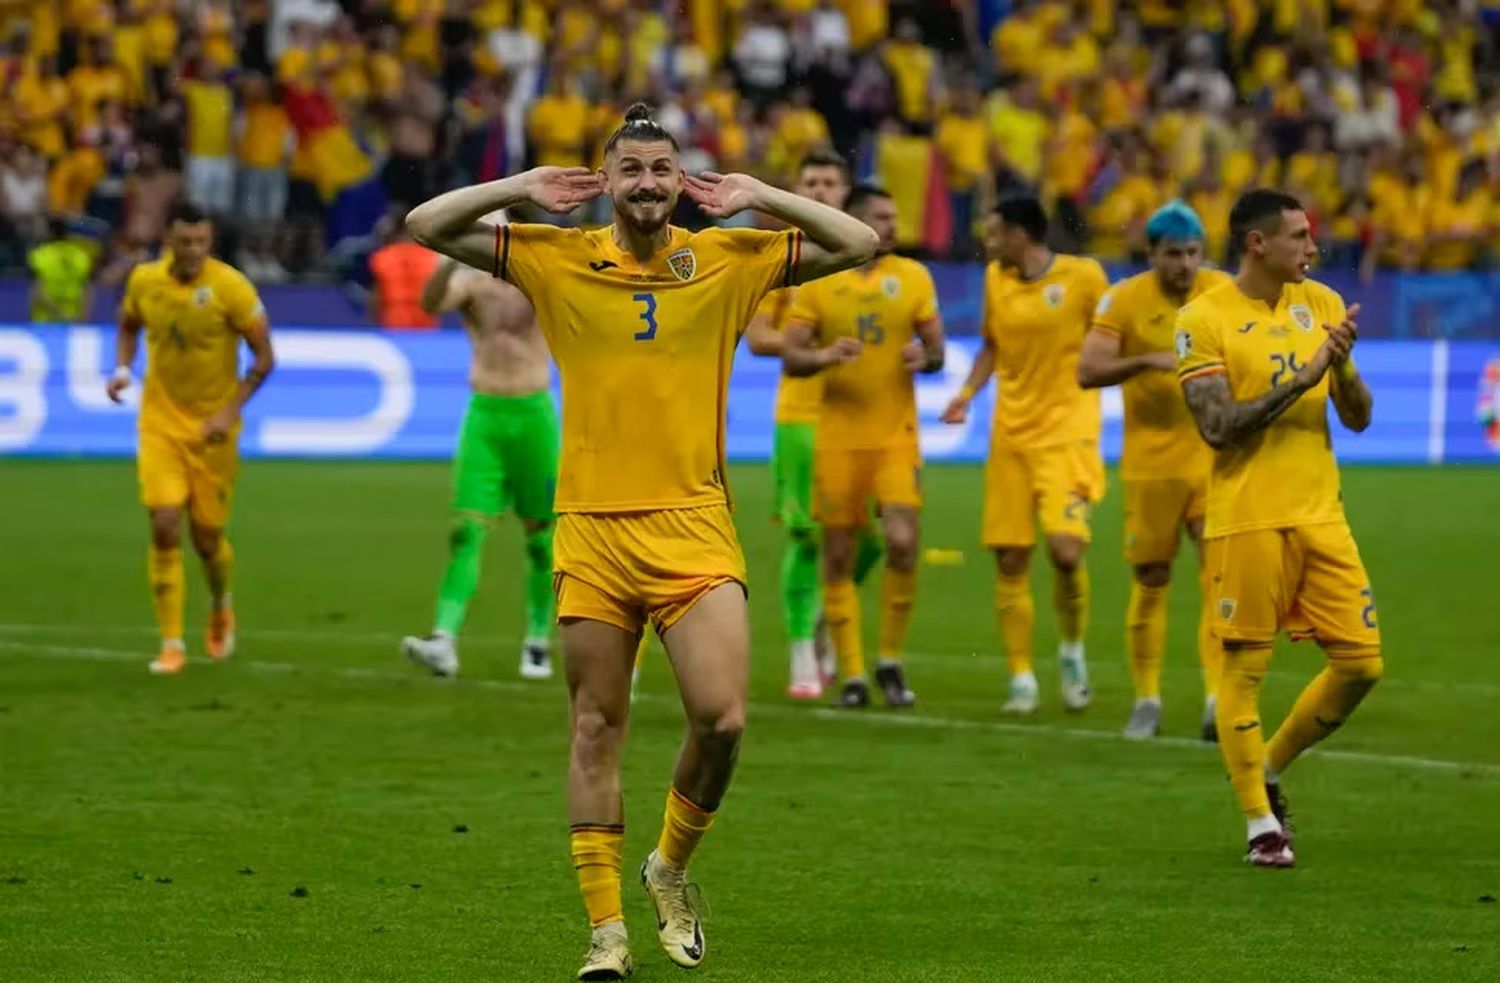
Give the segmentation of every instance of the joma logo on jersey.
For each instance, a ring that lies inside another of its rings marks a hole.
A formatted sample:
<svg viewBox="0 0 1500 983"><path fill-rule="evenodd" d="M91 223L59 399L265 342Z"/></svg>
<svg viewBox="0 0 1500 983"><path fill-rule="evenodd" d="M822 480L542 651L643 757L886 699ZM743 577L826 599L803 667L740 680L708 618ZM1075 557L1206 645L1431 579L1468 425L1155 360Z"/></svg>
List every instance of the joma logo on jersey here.
<svg viewBox="0 0 1500 983"><path fill-rule="evenodd" d="M1289 309L1289 313L1298 326L1305 332L1311 332L1313 325L1313 321L1312 312L1308 306L1300 305L1292 305Z"/></svg>
<svg viewBox="0 0 1500 983"><path fill-rule="evenodd" d="M696 256L690 248L683 248L668 256L667 261L670 270L678 280L685 281L690 280L696 273Z"/></svg>
<svg viewBox="0 0 1500 983"><path fill-rule="evenodd" d="M1044 288L1043 297L1048 306L1055 308L1061 306L1065 295L1065 287L1060 284L1050 284Z"/></svg>

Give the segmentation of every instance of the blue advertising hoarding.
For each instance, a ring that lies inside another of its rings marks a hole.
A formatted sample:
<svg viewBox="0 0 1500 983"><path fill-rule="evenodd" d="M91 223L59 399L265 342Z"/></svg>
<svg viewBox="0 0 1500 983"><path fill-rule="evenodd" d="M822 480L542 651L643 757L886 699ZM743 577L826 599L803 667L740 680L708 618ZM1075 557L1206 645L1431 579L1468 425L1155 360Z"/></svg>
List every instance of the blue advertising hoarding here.
<svg viewBox="0 0 1500 983"><path fill-rule="evenodd" d="M278 372L247 410L242 441L245 456L443 458L449 455L467 399L468 341L460 331L402 335L369 330L277 329ZM1412 341L1361 341L1356 356L1376 398L1375 424L1364 434L1349 434L1334 423L1336 451L1344 461L1429 463L1500 461L1500 426L1493 418L1500 391L1500 341ZM42 456L122 456L134 453L136 387L126 407L112 405L102 391L113 360L113 328L0 325L0 454ZM930 461L978 461L986 454L994 386L977 399L968 424L956 428L940 424L938 414L962 383L978 345L974 338L951 339L948 366L941 375L918 379L923 454ZM778 362L741 354L732 377L728 433L731 459L762 460L770 453ZM1113 461L1120 449L1121 405L1118 391L1104 391L1104 454Z"/></svg>

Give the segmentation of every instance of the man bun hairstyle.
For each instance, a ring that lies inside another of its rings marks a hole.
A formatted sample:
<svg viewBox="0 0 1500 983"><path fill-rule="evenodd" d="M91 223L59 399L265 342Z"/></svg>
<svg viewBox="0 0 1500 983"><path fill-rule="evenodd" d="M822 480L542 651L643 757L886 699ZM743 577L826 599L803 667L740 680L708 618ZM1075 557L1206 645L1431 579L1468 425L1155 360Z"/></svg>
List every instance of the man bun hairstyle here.
<svg viewBox="0 0 1500 983"><path fill-rule="evenodd" d="M623 124L610 137L604 147L606 155L612 152L621 140L630 140L648 142L664 141L670 144L675 152L681 150L674 136L656 120L652 108L644 103L638 102L633 104L626 110Z"/></svg>

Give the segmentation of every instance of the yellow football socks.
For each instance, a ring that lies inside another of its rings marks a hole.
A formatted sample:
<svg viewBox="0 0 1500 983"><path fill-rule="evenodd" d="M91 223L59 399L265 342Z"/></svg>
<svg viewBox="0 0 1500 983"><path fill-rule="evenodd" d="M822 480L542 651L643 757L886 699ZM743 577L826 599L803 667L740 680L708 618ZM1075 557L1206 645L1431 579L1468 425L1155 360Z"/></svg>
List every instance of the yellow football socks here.
<svg viewBox="0 0 1500 983"><path fill-rule="evenodd" d="M1166 630L1168 588L1164 586L1147 586L1133 580L1126 618L1126 648L1136 699L1160 698L1160 681Z"/></svg>
<svg viewBox="0 0 1500 983"><path fill-rule="evenodd" d="M900 571L888 567L884 572L882 586L882 605L878 652L881 661L899 661L902 656L910 622L916 586L916 570Z"/></svg>
<svg viewBox="0 0 1500 983"><path fill-rule="evenodd" d="M712 825L715 813L695 805L673 787L669 791L666 803L663 826L658 843L657 854L665 862L675 868L684 869L703 836Z"/></svg>
<svg viewBox="0 0 1500 983"><path fill-rule="evenodd" d="M621 899L621 865L624 825L602 824L577 824L571 827L571 853L587 912L592 926L597 927L623 918Z"/></svg>
<svg viewBox="0 0 1500 983"><path fill-rule="evenodd" d="M1335 657L1303 690L1292 709L1267 745L1266 762L1274 772L1281 772L1301 753L1336 730L1375 684L1383 673L1383 662L1377 654L1358 657Z"/></svg>
<svg viewBox="0 0 1500 983"><path fill-rule="evenodd" d="M204 569L213 605L216 610L227 606L226 601L232 589L232 577L234 557L234 551L228 537L221 534L215 552L211 557L204 559Z"/></svg>
<svg viewBox="0 0 1500 983"><path fill-rule="evenodd" d="M1028 575L1024 573L1014 576L1001 573L996 581L995 604L999 632L1005 651L1008 674L1013 675L1033 672L1033 637L1034 608Z"/></svg>
<svg viewBox="0 0 1500 983"><path fill-rule="evenodd" d="M163 642L174 641L180 644L183 636L184 575L180 548L161 549L152 544L148 549L148 581L152 594L156 620Z"/></svg>
<svg viewBox="0 0 1500 983"><path fill-rule="evenodd" d="M824 614L837 656L840 676L844 680L863 678L865 673L861 634L861 618L859 598L852 579L824 583Z"/></svg>
<svg viewBox="0 0 1500 983"><path fill-rule="evenodd" d="M1216 698L1219 688L1223 664L1223 646L1212 632L1213 618L1213 603L1209 587L1208 577L1205 573L1200 579L1202 602L1198 626L1197 641L1203 676L1205 697Z"/></svg>
<svg viewBox="0 0 1500 983"><path fill-rule="evenodd" d="M1083 640L1087 626L1090 582L1087 567L1081 562L1073 572L1054 571L1054 600L1059 636L1062 642L1077 642Z"/></svg>
<svg viewBox="0 0 1500 983"><path fill-rule="evenodd" d="M1216 721L1221 752L1237 800L1247 818L1254 819L1272 813L1265 788L1266 747L1259 716L1258 697L1271 657L1271 645L1225 650L1223 671L1216 709Z"/></svg>

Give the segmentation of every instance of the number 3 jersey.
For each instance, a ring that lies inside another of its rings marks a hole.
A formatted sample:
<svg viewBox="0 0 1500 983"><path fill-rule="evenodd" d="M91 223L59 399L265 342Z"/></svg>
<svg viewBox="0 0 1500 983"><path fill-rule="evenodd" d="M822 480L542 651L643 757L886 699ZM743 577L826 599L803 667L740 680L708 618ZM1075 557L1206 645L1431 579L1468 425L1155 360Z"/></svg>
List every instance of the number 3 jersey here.
<svg viewBox="0 0 1500 983"><path fill-rule="evenodd" d="M854 360L825 369L817 436L818 446L831 449L878 448L918 443L914 376L903 362L902 349L917 337L917 329L938 317L936 291L929 272L919 261L887 254L864 267L843 271L797 289L789 322L811 326L817 343L823 347L843 337L858 339L863 348Z"/></svg>
<svg viewBox="0 0 1500 983"><path fill-rule="evenodd" d="M725 421L729 376L736 344L757 305L767 292L793 282L802 240L799 230L709 229L696 233L670 226L668 244L642 263L615 244L609 227L588 232L545 225L514 224L497 228L493 273L517 286L531 302L560 375L562 394L562 446L554 509L559 512L615 513L709 506L729 501L724 481Z"/></svg>
<svg viewBox="0 0 1500 983"><path fill-rule="evenodd" d="M1265 429L1215 453L1209 484L1205 536L1216 537L1250 530L1287 528L1344 520L1338 473L1328 425L1329 375L1325 376ZM1242 402L1260 398L1276 386L1285 383L1314 356L1327 335L1322 325L1338 325L1345 317L1345 305L1337 293L1320 283L1305 281L1285 286L1277 306L1245 296L1233 280L1202 293L1178 312L1175 341L1181 382L1217 373L1225 375L1234 401Z"/></svg>

